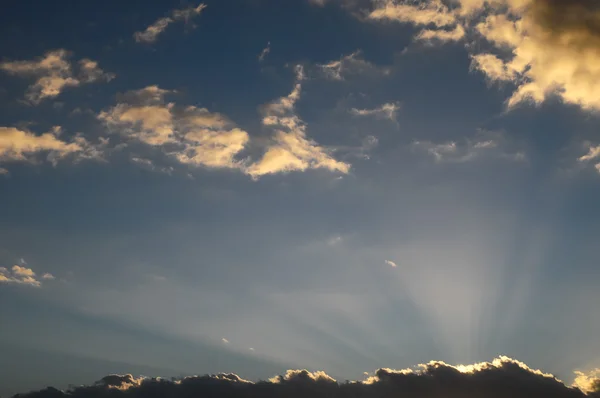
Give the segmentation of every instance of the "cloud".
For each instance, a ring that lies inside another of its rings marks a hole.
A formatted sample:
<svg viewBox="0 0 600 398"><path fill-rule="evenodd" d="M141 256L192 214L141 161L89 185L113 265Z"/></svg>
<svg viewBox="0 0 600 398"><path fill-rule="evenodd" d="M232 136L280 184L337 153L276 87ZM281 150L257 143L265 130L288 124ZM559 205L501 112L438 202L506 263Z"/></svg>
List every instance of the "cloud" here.
<svg viewBox="0 0 600 398"><path fill-rule="evenodd" d="M388 119L396 122L396 116L397 112L400 108L399 103L385 103L374 109L362 109L352 108L350 111L353 115L358 116L373 116L377 118Z"/></svg>
<svg viewBox="0 0 600 398"><path fill-rule="evenodd" d="M68 87L75 87L85 84L101 81L110 81L116 76L111 73L107 73L100 69L97 62L89 59L83 59L78 62L78 73L74 74L72 65L69 59L71 54L63 49L46 52L42 57L29 61L7 61L0 63L0 69L10 74L19 76L32 77L36 79L35 83L29 87L25 95L26 99L33 104L38 104L44 99L56 97Z"/></svg>
<svg viewBox="0 0 600 398"><path fill-rule="evenodd" d="M268 54L270 53L271 49L271 44L272 43L268 42L266 47L262 50L258 57L259 62L260 62L264 61Z"/></svg>
<svg viewBox="0 0 600 398"><path fill-rule="evenodd" d="M19 129L15 127L0 127L0 162L12 162L17 161L36 162L38 159L37 155L43 153L47 154L46 159L55 164L60 160L70 155L74 155L76 160L97 157L96 148L80 135L77 135L68 141L61 138L62 129L56 125L51 131L38 135L28 131Z"/></svg>
<svg viewBox="0 0 600 398"><path fill-rule="evenodd" d="M575 371L576 376L572 385L573 387L577 388L586 393L599 392L600 394L600 369L595 369L586 373L579 371Z"/></svg>
<svg viewBox="0 0 600 398"><path fill-rule="evenodd" d="M11 283L36 287L40 287L43 282L36 278L36 273L31 269L26 266L18 265L14 265L10 270L4 267L0 267L0 283ZM44 273L42 277L43 280L50 280L54 279L54 276L48 273Z"/></svg>
<svg viewBox="0 0 600 398"><path fill-rule="evenodd" d="M576 387L569 387L553 376L531 368L519 361L504 356L489 362L453 366L440 361L432 361L412 369L397 370L385 368L379 369L364 380L339 383L323 371L291 370L264 381L252 382L233 374L223 374L187 377L180 379L136 378L131 375L110 375L91 386L72 387L69 391L62 391L52 388L19 395L23 398L83 398L91 395L116 397L121 396L139 397L153 395L167 396L175 398L194 396L223 396L245 398L260 396L277 397L304 397L309 396L347 398L382 398L402 396L406 398L489 397L529 398L534 397L579 398L599 396L591 391L588 395Z"/></svg>
<svg viewBox="0 0 600 398"><path fill-rule="evenodd" d="M146 28L146 30L135 32L133 36L136 42L141 43L152 43L156 41L159 35L163 33L170 24L181 21L188 23L195 17L201 14L201 13L207 6L202 3L195 7L191 6L186 8L172 10L167 17L160 18Z"/></svg>
<svg viewBox="0 0 600 398"><path fill-rule="evenodd" d="M473 139L466 139L460 142L451 141L436 143L429 141L414 141L412 145L413 150L424 152L432 156L437 163L462 163L472 161L477 159L493 157L516 161L521 161L525 160L525 154L521 151L512 148L502 134L494 132L489 132L483 131Z"/></svg>
<svg viewBox="0 0 600 398"><path fill-rule="evenodd" d="M397 264L394 262L390 260L385 260L385 264L389 265L390 266L395 268L396 266L397 268Z"/></svg>
<svg viewBox="0 0 600 398"><path fill-rule="evenodd" d="M248 167L245 171L254 178L258 178L263 175L270 174L320 168L342 173L349 173L350 165L333 158L331 152L306 136L306 125L295 113L295 104L300 99L301 89L301 82L304 76L302 67L298 66L296 70L296 83L293 90L288 96L282 97L265 106L263 110L263 125L274 130L275 134L261 159Z"/></svg>
<svg viewBox="0 0 600 398"><path fill-rule="evenodd" d="M120 103L98 114L98 118L112 131L118 133L127 138L152 146L162 148L164 152L182 164L212 168L244 168L244 162L235 158L245 147L249 140L249 134L236 126L223 115L193 106L177 106L174 102L165 103L165 96L175 92L162 89L157 86L149 86L142 89L128 92L119 97Z"/></svg>
<svg viewBox="0 0 600 398"><path fill-rule="evenodd" d="M424 28L416 33L415 39L432 43L464 40L472 44L468 46L472 59L472 69L479 71L492 81L510 82L514 89L507 101L507 108L512 108L525 101L538 105L555 96L568 104L574 104L588 110L600 110L600 33L600 2L589 0L455 0L450 1L426 0L418 2L393 0L374 1L375 7L365 13L368 21L394 21Z"/></svg>
<svg viewBox="0 0 600 398"><path fill-rule="evenodd" d="M317 66L324 77L332 80L344 80L349 77L359 75L381 76L390 75L390 69L379 67L364 59L363 56L362 51L358 50L350 54L343 56L338 60L331 61L325 64L317 64Z"/></svg>
<svg viewBox="0 0 600 398"><path fill-rule="evenodd" d="M221 340L224 344L228 344L230 343L228 339L224 338L221 339Z"/></svg>
<svg viewBox="0 0 600 398"><path fill-rule="evenodd" d="M433 43L438 42L446 42L459 41L464 38L466 33L464 27L460 25L456 25L455 29L449 30L437 29L424 29L415 37L417 40L429 42Z"/></svg>

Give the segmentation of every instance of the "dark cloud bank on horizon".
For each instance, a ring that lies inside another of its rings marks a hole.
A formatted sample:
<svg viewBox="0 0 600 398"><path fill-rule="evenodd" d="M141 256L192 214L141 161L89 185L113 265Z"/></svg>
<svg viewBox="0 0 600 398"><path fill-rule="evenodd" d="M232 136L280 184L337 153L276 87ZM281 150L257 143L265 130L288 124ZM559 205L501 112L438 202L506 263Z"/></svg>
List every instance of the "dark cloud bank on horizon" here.
<svg viewBox="0 0 600 398"><path fill-rule="evenodd" d="M515 360L504 358L490 363L485 363L463 367L456 367L440 362L431 362L416 370L402 370L380 369L364 381L356 382L338 382L323 372L309 372L305 370L291 370L282 376L277 376L266 381L253 382L245 380L234 374L223 374L187 377L182 379L136 378L131 375L109 375L90 386L82 386L63 391L50 387L39 391L14 395L19 398L101 398L105 397L116 398L184 398L207 397L232 398L293 398L308 397L315 398L389 398L393 397L420 398L509 398L583 398L600 397L600 379L591 380L592 391L586 393L577 388L567 386L555 377L530 368Z"/></svg>

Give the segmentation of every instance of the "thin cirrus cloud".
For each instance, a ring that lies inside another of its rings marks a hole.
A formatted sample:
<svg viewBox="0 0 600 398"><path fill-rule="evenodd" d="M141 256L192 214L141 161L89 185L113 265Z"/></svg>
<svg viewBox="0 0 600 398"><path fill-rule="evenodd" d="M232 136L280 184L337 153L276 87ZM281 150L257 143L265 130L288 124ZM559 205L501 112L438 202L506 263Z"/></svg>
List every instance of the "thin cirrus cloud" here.
<svg viewBox="0 0 600 398"><path fill-rule="evenodd" d="M186 8L172 10L167 17L160 18L150 25L144 30L135 32L133 36L136 42L141 43L154 43L158 38L172 23L181 22L189 23L194 18L201 14L203 10L207 7L204 3L202 3L195 7L191 6Z"/></svg>
<svg viewBox="0 0 600 398"><path fill-rule="evenodd" d="M262 50L258 57L259 62L263 62L269 54L271 50L271 44L272 43L268 42L266 47Z"/></svg>
<svg viewBox="0 0 600 398"><path fill-rule="evenodd" d="M551 374L534 369L519 361L503 356L488 362L453 366L441 361L432 361L414 368L400 369L379 368L371 377L366 371L364 380L341 383L323 371L310 371L303 369L292 369L263 381L253 382L232 373L187 377L177 380L168 380L157 378L134 377L130 374L122 375L108 375L91 386L81 386L65 391L50 388L21 395L25 398L34 397L44 398L49 397L61 398L66 396L78 398L91 395L139 396L153 393L177 398L187 396L224 395L243 398L264 395L267 390L270 396L285 396L300 397L305 396L307 391L316 396L326 396L367 398L400 396L410 398L440 398L449 396L498 397L528 398L533 397L577 398L596 397L600 389L600 379L592 373L578 375L579 382L572 386L568 386Z"/></svg>
<svg viewBox="0 0 600 398"><path fill-rule="evenodd" d="M70 59L71 53L64 49L50 51L34 60L7 61L0 63L0 69L9 74L17 76L34 78L35 82L28 88L25 94L26 100L32 104L37 104L46 99L56 97L69 87L76 87L86 84L103 81L107 82L113 79L115 75L104 71L99 67L97 62L87 58L79 60L74 68Z"/></svg>
<svg viewBox="0 0 600 398"><path fill-rule="evenodd" d="M37 287L41 286L43 281L54 280L55 278L51 273L44 273L39 279L35 272L24 264L22 265L14 265L9 269L0 266L0 283L4 283L21 285Z"/></svg>

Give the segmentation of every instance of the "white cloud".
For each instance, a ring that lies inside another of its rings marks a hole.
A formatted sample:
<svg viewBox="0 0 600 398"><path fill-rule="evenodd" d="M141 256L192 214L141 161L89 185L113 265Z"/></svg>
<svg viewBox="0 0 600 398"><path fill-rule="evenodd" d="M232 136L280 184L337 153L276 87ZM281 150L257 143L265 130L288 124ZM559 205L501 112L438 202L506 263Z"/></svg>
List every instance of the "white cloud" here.
<svg viewBox="0 0 600 398"><path fill-rule="evenodd" d="M4 267L0 267L0 283L9 283L32 286L35 287L39 287L43 284L38 278L37 280L36 273L31 269L26 266L22 265L14 265L10 270ZM50 280L55 277L48 273L44 273L42 277L43 280Z"/></svg>
<svg viewBox="0 0 600 398"><path fill-rule="evenodd" d="M47 280L53 280L55 279L54 275L53 275L49 273L45 273L42 275L42 279Z"/></svg>
<svg viewBox="0 0 600 398"><path fill-rule="evenodd" d="M195 7L189 7L181 9L175 9L171 11L169 16L167 17L160 18L146 28L146 30L135 32L133 36L136 42L141 43L152 43L156 41L159 35L163 33L169 25L175 22L183 21L187 23L191 21L191 19L201 14L201 13L207 6L202 3Z"/></svg>
<svg viewBox="0 0 600 398"><path fill-rule="evenodd" d="M347 77L355 75L370 75L374 76L389 75L390 71L388 68L381 68L364 59L361 51L358 50L350 54L343 56L338 60L331 61L325 64L318 64L317 66L321 71L325 78L336 80L345 80Z"/></svg>
<svg viewBox="0 0 600 398"><path fill-rule="evenodd" d="M225 344L229 344L230 343L228 339L224 338L222 338L222 342Z"/></svg>
<svg viewBox="0 0 600 398"><path fill-rule="evenodd" d="M353 115L358 116L373 116L377 118L390 119L388 120L396 121L396 117L397 113L400 108L400 103L384 103L378 107L371 109L362 109L352 108L350 111Z"/></svg>
<svg viewBox="0 0 600 398"><path fill-rule="evenodd" d="M295 103L299 100L301 91L301 82L304 76L302 67L297 67L297 81L295 87L288 96L282 97L264 107L263 125L275 129L275 134L262 158L248 167L245 171L254 178L269 174L296 171L304 171L308 169L322 168L347 174L351 165L335 160L329 150L320 146L314 141L308 138L306 134L306 125L295 113Z"/></svg>
<svg viewBox="0 0 600 398"><path fill-rule="evenodd" d="M332 237L327 240L327 245L330 246L334 246L340 244L343 240L344 239L340 236L338 235Z"/></svg>
<svg viewBox="0 0 600 398"><path fill-rule="evenodd" d="M395 268L396 266L397 268L397 264L394 262L390 260L385 260L385 264L389 265L390 266Z"/></svg>
<svg viewBox="0 0 600 398"><path fill-rule="evenodd" d="M73 73L73 69L69 59L70 53L63 49L48 52L43 56L31 61L9 61L0 63L0 69L10 74L20 76L29 76L36 79L35 83L29 87L25 95L27 100L33 104L37 104L47 98L52 98L57 96L68 87L74 87L98 81L111 81L116 75L108 73L99 68L97 62L86 58L79 61L78 65L79 73L77 76Z"/></svg>

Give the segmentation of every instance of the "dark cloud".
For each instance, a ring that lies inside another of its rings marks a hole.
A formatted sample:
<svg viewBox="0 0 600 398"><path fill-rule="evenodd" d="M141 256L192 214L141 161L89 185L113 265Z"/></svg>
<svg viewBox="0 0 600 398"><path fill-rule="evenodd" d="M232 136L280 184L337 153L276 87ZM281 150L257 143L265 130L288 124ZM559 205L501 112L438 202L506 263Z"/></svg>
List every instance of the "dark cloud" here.
<svg viewBox="0 0 600 398"><path fill-rule="evenodd" d="M589 46L600 47L600 3L596 0L534 0L532 3L531 12L534 19L538 24L548 32L558 37L577 42L583 45Z"/></svg>
<svg viewBox="0 0 600 398"><path fill-rule="evenodd" d="M131 375L109 375L91 386L76 387L67 391L61 391L51 387L40 391L14 396L20 398L118 398L122 397L169 398L215 397L224 398L293 398L297 397L326 398L384 398L391 397L414 398L456 398L460 397L479 398L555 398L571 398L600 397L600 383L596 380L596 392L585 393L578 389L567 386L552 376L529 368L520 362L505 358L499 358L490 363L454 367L441 362L432 362L420 366L420 370L403 370L379 369L374 375L363 381L339 383L323 372L311 372L304 370L290 370L284 375L277 376L265 381L253 382L245 380L234 374L223 374L187 377L182 379L136 378Z"/></svg>

